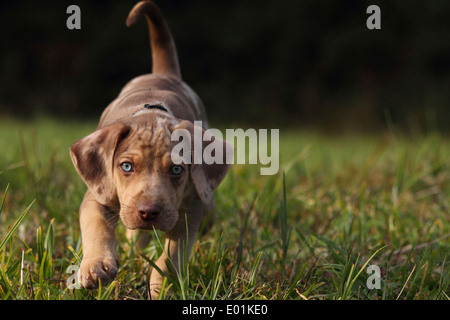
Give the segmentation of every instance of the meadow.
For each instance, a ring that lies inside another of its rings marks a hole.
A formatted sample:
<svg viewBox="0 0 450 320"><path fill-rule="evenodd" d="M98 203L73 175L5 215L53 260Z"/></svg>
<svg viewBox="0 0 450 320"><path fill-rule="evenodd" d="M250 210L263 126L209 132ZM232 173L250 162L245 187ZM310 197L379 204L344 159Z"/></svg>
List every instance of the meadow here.
<svg viewBox="0 0 450 320"><path fill-rule="evenodd" d="M169 274L161 292L160 299L210 299L345 300L349 299L374 300L450 299L450 201L450 138L438 133L418 133L406 135L393 128L384 134L352 134L330 135L299 129L280 129L280 171L274 176L260 176L258 165L234 165L216 193L218 218L213 228L196 240L189 262ZM126 239L124 225L120 222L116 232L119 243L118 252L121 265L115 281L96 290L72 289L67 287L69 265L79 265L82 254L78 209L86 188L70 162L68 148L73 142L94 130L95 122L82 123L43 118L27 121L0 119L0 299L48 300L109 299L148 299L149 272L162 250L164 233L154 231L148 248L138 250ZM370 271L373 264L380 275Z"/></svg>

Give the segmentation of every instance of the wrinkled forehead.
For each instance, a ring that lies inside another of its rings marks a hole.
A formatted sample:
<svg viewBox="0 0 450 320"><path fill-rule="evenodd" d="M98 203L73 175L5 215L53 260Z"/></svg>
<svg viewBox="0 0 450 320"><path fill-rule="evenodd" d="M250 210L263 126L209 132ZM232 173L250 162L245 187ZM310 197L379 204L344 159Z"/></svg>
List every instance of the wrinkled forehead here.
<svg viewBox="0 0 450 320"><path fill-rule="evenodd" d="M155 117L150 121L142 122L131 125L131 129L129 134L124 140L120 142L116 151L118 155L125 152L130 151L138 152L145 156L161 157L170 153L175 143L171 141L171 136L175 123L164 117Z"/></svg>

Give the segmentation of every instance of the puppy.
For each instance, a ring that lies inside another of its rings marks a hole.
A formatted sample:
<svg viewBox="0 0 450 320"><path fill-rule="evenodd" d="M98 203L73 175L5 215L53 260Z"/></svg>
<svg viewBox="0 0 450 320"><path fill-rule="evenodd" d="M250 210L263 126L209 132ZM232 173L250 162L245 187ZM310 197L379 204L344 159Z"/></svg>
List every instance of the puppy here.
<svg viewBox="0 0 450 320"><path fill-rule="evenodd" d="M85 288L96 288L100 279L103 285L111 281L116 276L119 264L116 249L115 228L120 217L127 229L134 230L140 229L147 230L159 229L166 232L165 250L156 262L162 274L153 269L150 279L151 298L158 298L163 275L168 270L166 263L168 255L176 268L181 263L180 259L189 255L203 217L214 210L213 193L229 169L226 158L233 155L233 147L225 141L211 136L201 143L201 148L193 148L194 139L190 138L191 154L173 154L172 150L179 142L171 138L174 131L182 130L194 137L194 132L205 133L208 126L205 109L200 99L190 87L182 81L175 45L168 27L156 5L150 1L141 1L132 9L126 22L127 26L133 25L141 16L145 16L149 27L152 55L152 73L140 76L130 81L104 111L96 131L74 143L69 150L74 166L88 188L79 210L83 250L83 257L78 274L79 283ZM181 160L201 157L201 152L212 143L222 149L223 160L210 164ZM196 125L193 121L201 121L203 128Z"/></svg>

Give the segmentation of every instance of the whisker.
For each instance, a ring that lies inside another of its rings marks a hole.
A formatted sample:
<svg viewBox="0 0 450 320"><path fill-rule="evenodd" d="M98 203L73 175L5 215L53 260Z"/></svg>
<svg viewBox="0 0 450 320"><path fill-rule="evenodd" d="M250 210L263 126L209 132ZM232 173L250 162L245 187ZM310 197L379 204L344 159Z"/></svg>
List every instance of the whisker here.
<svg viewBox="0 0 450 320"><path fill-rule="evenodd" d="M175 192L170 196L167 198L170 199L175 196L176 196L176 192Z"/></svg>
<svg viewBox="0 0 450 320"><path fill-rule="evenodd" d="M133 194L126 193L126 195L133 199L137 199L137 197L132 195Z"/></svg>

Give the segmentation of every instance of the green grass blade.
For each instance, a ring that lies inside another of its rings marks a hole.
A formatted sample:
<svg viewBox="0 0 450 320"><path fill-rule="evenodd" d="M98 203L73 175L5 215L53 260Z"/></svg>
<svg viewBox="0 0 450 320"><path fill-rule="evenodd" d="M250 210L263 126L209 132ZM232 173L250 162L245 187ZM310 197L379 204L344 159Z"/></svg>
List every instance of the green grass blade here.
<svg viewBox="0 0 450 320"><path fill-rule="evenodd" d="M42 234L42 228L40 225L36 230L36 240L37 254L38 252L37 259L39 265L42 262L45 250L44 248L44 244Z"/></svg>
<svg viewBox="0 0 450 320"><path fill-rule="evenodd" d="M250 287L253 287L255 285L257 277L259 273L258 268L259 270L260 262L263 253L262 251L258 252L258 253L253 265L252 268L249 279L249 283Z"/></svg>
<svg viewBox="0 0 450 320"><path fill-rule="evenodd" d="M445 256L443 261L442 263L442 267L440 276L439 285L440 289L437 297L435 298L438 299L439 299L441 294L444 295L445 295L446 290L447 291L450 284L450 273L447 272L447 273L444 272L445 269L447 256Z"/></svg>
<svg viewBox="0 0 450 320"><path fill-rule="evenodd" d="M49 225L46 236L44 242L44 248L47 250L49 257L53 257L54 245L54 227L53 227L55 219L53 219L55 218L51 219Z"/></svg>
<svg viewBox="0 0 450 320"><path fill-rule="evenodd" d="M34 199L31 204L26 208L16 221L4 238L0 243L0 252L12 236L18 227L22 222L34 203L35 201Z"/></svg>
<svg viewBox="0 0 450 320"><path fill-rule="evenodd" d="M350 292L354 282L351 280L355 269L355 266L357 265L359 257L358 258L355 263L355 264L351 264L349 274L348 272L347 281L343 284L342 289L342 299L346 300ZM354 278L352 279L356 279L358 275Z"/></svg>
<svg viewBox="0 0 450 320"><path fill-rule="evenodd" d="M282 260L284 264L285 265L286 265L287 259L287 252L288 250L291 233L291 229L288 230L287 211L287 204L286 187L286 183L285 174L283 171L283 198L281 206L281 212L280 217L282 244Z"/></svg>
<svg viewBox="0 0 450 320"><path fill-rule="evenodd" d="M303 275L307 264L303 264L302 268L299 269L291 282L291 284L288 289L288 291L284 294L283 299L286 300L289 298Z"/></svg>
<svg viewBox="0 0 450 320"><path fill-rule="evenodd" d="M7 193L9 188L9 183L8 183L5 189L2 199L0 203L0 215L3 209L6 198Z"/></svg>
<svg viewBox="0 0 450 320"><path fill-rule="evenodd" d="M98 300L106 300L110 299L111 295L115 290L117 285L117 281L112 281L108 286L105 291L104 291L101 295L99 290Z"/></svg>
<svg viewBox="0 0 450 320"><path fill-rule="evenodd" d="M360 269L359 271L352 280L347 288L347 294L350 291L357 279L362 272L362 271L366 269L366 267L371 260L382 250L388 246L382 246L382 247L376 250L369 258ZM353 269L353 266L352 267Z"/></svg>
<svg viewBox="0 0 450 320"><path fill-rule="evenodd" d="M81 263L82 259L79 254L75 251L73 247L69 245L68 248L69 250L74 256L79 264Z"/></svg>

